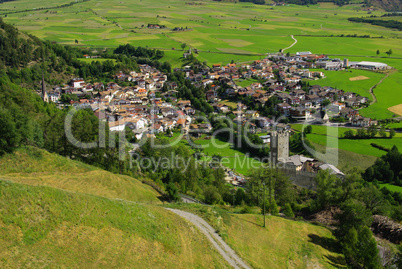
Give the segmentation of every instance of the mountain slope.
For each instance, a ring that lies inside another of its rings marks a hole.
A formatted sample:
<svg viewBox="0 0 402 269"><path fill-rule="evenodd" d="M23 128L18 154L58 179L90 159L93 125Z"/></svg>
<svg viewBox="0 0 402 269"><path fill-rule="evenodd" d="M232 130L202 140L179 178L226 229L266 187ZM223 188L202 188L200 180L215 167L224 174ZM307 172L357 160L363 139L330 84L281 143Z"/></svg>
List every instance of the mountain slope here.
<svg viewBox="0 0 402 269"><path fill-rule="evenodd" d="M211 249L209 242L198 230L193 228L189 223L165 209L155 206L149 206L123 201L117 201L89 195L71 193L49 187L24 185L0 180L0 268L42 268L46 267L101 268L119 267L126 268L229 268L216 251Z"/></svg>
<svg viewBox="0 0 402 269"><path fill-rule="evenodd" d="M205 206L196 204L183 204L179 205L169 205L169 207L193 213L202 217L217 230L227 244L248 264L253 268L345 268L346 264L343 256L337 246L336 240L331 233L331 231L326 228L301 221L288 220L280 217L270 216L266 216L266 227L262 228L263 220L263 215L247 214L231 214L226 211L216 207Z"/></svg>
<svg viewBox="0 0 402 269"><path fill-rule="evenodd" d="M151 187L142 183L137 179L127 176L117 175L80 162L71 160L61 156L33 147L28 147L17 150L14 154L7 154L0 158L0 178L31 185L44 185L79 193L83 193L106 197L146 203L161 203L158 198L159 194Z"/></svg>

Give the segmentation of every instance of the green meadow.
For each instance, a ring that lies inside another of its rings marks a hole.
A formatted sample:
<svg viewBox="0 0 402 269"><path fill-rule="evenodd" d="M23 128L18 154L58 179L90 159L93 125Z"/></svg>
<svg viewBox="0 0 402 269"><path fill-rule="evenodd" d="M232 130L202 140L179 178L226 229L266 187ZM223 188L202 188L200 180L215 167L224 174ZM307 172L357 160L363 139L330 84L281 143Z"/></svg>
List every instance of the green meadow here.
<svg viewBox="0 0 402 269"><path fill-rule="evenodd" d="M312 125L312 134L307 134L307 138L313 145L315 149L315 153L317 158L319 157L337 162L337 167L341 169L348 169L352 167L360 167L361 169L365 169L374 164L376 159L386 154L386 152L372 146L371 143L374 143L383 146L387 148L391 148L395 145L398 149L402 149L402 134L398 133L392 139L379 137L379 135L371 139L346 139L342 138L346 131L351 130L356 134L356 129L353 129L341 127L334 127L320 126ZM302 131L303 125L293 123L292 128L297 131ZM321 152L325 155L320 155Z"/></svg>
<svg viewBox="0 0 402 269"><path fill-rule="evenodd" d="M288 51L292 53L306 50L321 53L363 56L374 55L377 49L383 51L393 48L393 56L402 56L402 51L396 38L401 36L400 32L372 25L347 22L347 18L367 15L358 4L339 7L329 3L308 6L298 6L294 5L284 6L255 5L248 3L226 3L210 1L185 2L177 0L163 1L159 0L143 1L89 1L58 9L50 8L64 4L54 0L48 1L41 0L34 2L26 0L1 4L1 15L7 14L6 21L15 25L21 30L34 34L41 38L67 44L73 44L76 38L80 45L106 47L129 43L135 46L146 46L166 49L179 48L182 42L202 51L199 56L210 62L219 62L219 57L211 52L224 53L222 61L245 60L237 55L274 53L291 45L293 41L289 35L294 35L299 42ZM350 34L367 35L385 38L357 38L333 37L342 34L346 35ZM164 25L169 29L147 29L147 24L157 24ZM172 32L174 27L187 27L188 31ZM373 11L372 15L383 15L383 11ZM50 9L33 10L46 7ZM17 13L14 11L26 11Z"/></svg>
<svg viewBox="0 0 402 269"><path fill-rule="evenodd" d="M293 44L292 34L298 42L284 52L308 51L327 54L333 57L347 58L351 61L375 61L387 63L398 70L402 70L402 47L400 43L402 32L382 27L361 23L351 23L346 18L368 16L359 3L339 7L331 3L322 3L306 6L289 5L283 6L256 5L244 2L234 3L225 3L214 1L191 1L185 2L178 0L122 1L118 0L78 2L60 9L61 5L70 3L70 1L40 0L34 2L27 0L0 3L0 16L5 17L6 22L13 24L21 30L37 36L42 39L75 46L99 48L117 47L119 45L129 43L134 46L140 46L165 50L165 56L161 61L169 61L175 68L186 64L182 57L181 44L186 43L189 47L199 49L197 57L201 62L226 64L232 61L242 63L264 58L267 53L275 53ZM378 102L360 111L362 115L378 119L391 118L394 114L387 109L402 102L402 75L399 71L392 74L373 90ZM321 85L332 86L372 98L367 91L385 75L366 71L353 70L351 74L326 70L327 78L313 82ZM148 24L166 25L167 29L147 29ZM350 77L364 75L370 79L349 82ZM369 35L371 38L342 37L341 35ZM369 14L380 16L387 12L376 10ZM188 28L186 31L171 31L176 27ZM390 58L385 54L390 48L393 52ZM380 54L375 54L378 49Z"/></svg>
<svg viewBox="0 0 402 269"><path fill-rule="evenodd" d="M110 60L113 62L117 61L114 59L109 59L97 58L91 59L93 58L79 58L78 60L82 61L83 62L89 63L98 61L101 62L107 61Z"/></svg>
<svg viewBox="0 0 402 269"><path fill-rule="evenodd" d="M337 140L327 139L327 135L312 134L308 134L307 138L313 142L331 148L337 148L348 151L354 152L359 154L372 156L376 157L380 157L386 154L386 152L373 147L369 144L374 143L388 148L392 148L395 144L399 149L402 149L402 137L395 137L391 139L386 138L384 139L380 138L366 139L335 139Z"/></svg>
<svg viewBox="0 0 402 269"><path fill-rule="evenodd" d="M314 85L329 86L340 89L344 90L346 92L353 92L365 97L372 98L369 92L370 88L378 83L386 74L379 73L363 70L353 70L351 69L347 70L335 71L331 71L316 69L325 73L325 78L313 81L309 81L310 85ZM366 79L357 80L353 79L360 76L364 76Z"/></svg>
<svg viewBox="0 0 402 269"><path fill-rule="evenodd" d="M243 175L250 175L250 169L260 167L262 163L259 161L235 149L233 149L233 145L227 142L224 142L218 139L213 138L209 139L205 139L204 137L194 141L196 145L200 145L204 148L202 150L205 155L203 159L207 161L212 159L213 156L218 156L222 157L221 164Z"/></svg>
<svg viewBox="0 0 402 269"><path fill-rule="evenodd" d="M379 183L380 187L384 187L394 192L398 192L402 193L402 187L400 186L398 186L390 184L386 183L388 184L380 184Z"/></svg>

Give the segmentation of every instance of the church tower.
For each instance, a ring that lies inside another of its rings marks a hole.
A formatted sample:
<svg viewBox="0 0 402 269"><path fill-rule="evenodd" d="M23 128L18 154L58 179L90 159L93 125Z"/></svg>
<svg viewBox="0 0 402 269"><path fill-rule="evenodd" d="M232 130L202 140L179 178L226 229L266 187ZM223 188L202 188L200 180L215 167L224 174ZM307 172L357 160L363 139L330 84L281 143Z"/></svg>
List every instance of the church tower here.
<svg viewBox="0 0 402 269"><path fill-rule="evenodd" d="M280 162L285 163L288 161L289 157L289 132L285 130L281 130L279 131L273 131L271 134L271 146L270 144L271 150L271 164L274 165L278 164Z"/></svg>
<svg viewBox="0 0 402 269"><path fill-rule="evenodd" d="M43 72L42 73L42 89L41 96L43 101L45 102L49 102L49 97L46 91L46 84L45 84Z"/></svg>

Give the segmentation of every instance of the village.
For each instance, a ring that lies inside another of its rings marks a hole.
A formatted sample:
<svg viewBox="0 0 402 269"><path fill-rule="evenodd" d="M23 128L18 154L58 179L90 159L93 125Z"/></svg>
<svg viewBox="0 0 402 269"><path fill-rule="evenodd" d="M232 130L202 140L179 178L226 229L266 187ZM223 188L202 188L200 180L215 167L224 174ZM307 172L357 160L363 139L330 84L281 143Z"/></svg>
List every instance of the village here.
<svg viewBox="0 0 402 269"><path fill-rule="evenodd" d="M293 56L277 55L250 63L238 65L233 62L224 66L217 64L209 68L198 66L186 66L182 68L176 68L174 72L183 72L186 80L196 87L205 89L205 98L214 109L213 113L232 115L233 122L239 125L248 124L251 133L269 133L276 124L275 118L262 115L261 111L248 108L242 101L245 97L250 99L262 109L270 98L276 97L275 110L283 117L290 118L292 122L307 122L319 118L321 124L328 124L330 119L346 123L352 126L366 127L377 123L373 120L360 116L358 109L367 104L369 98L356 95L353 91L347 92L327 86L323 87L316 85L302 88L302 81L315 80L326 77L323 71L310 71L309 69L319 67L330 70L351 67L349 60L330 59L324 55L315 55L310 52L300 52ZM114 81L104 84L100 82L91 84L80 78L72 79L68 85L59 86L50 91L43 87L41 95L44 101L58 103L60 108L67 106L91 109L100 120L106 121L111 131L132 131L137 141L147 137L178 130L195 137L211 133L212 125L206 122L197 123L193 118L198 114L190 100L178 99L178 86L176 82L167 81L168 75L146 64L140 66L140 72L120 73L115 74ZM290 158L288 152L288 146L286 146L286 162L293 163L299 172L301 166L307 159L302 156ZM241 176L228 171L230 182L235 185L245 181ZM361 66L353 62L353 68L363 68L372 69L375 63L364 62ZM67 104L60 101L63 95L76 96L76 100L70 100ZM252 78L256 81L245 87L240 86L238 82ZM270 143L270 135L260 136L264 143ZM120 86L121 82L130 82L132 86ZM334 173L343 174L334 167L330 166ZM236 107L227 105L227 99L234 103ZM287 130L287 124L280 124L282 129ZM367 63L371 66L362 66Z"/></svg>
<svg viewBox="0 0 402 269"><path fill-rule="evenodd" d="M262 116L259 111L249 110L239 99L243 97L251 97L253 101L263 107L268 99L275 96L279 102L275 108L281 115L302 121L310 119L314 113L325 106L325 121L329 122L329 116L333 118L342 117L353 126L369 126L376 123L370 119L359 115L358 108L365 104L369 101L367 97L357 96L352 90L348 92L328 86L322 87L317 85L311 86L307 89L302 89L301 82L304 79L316 80L325 77L324 72L308 70L319 66L332 69L329 63L336 63L339 69L344 67L348 61L330 60L324 55L315 55L310 52L301 52L294 56L276 56L255 61L251 64L240 64L214 65L210 68L198 68L198 73L194 72L194 68L190 66L174 70L184 72L186 79L190 80L195 87L202 87L206 89L205 98L213 107L215 113L234 113L239 124L251 118L255 119L256 127L264 129L269 127L273 123L272 119ZM121 72L115 75L114 81L104 84L99 82L91 84L79 78L74 79L67 85L56 87L51 91L45 91L40 94L44 100L59 103L63 94L76 95L78 101L71 100L68 105L79 107L90 107L99 118L104 118L108 123L111 131L121 131L128 125L140 140L143 134L164 132L168 129L188 127L191 122L191 116L197 112L189 100L177 100L177 83L167 81L167 75L148 65L140 65L140 72L131 71L128 75ZM239 81L253 78L257 79L263 83L256 82L246 87L238 86ZM237 103L237 107L233 108L220 101L229 99ZM135 86L121 87L118 82L133 82ZM209 131L210 126L203 124L200 128Z"/></svg>

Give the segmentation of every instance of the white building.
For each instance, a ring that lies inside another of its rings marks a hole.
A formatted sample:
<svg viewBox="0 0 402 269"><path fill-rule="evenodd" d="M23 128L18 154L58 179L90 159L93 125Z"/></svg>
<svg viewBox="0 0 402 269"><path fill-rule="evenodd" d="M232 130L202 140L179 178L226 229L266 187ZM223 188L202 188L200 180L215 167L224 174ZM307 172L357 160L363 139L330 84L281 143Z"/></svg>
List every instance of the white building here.
<svg viewBox="0 0 402 269"><path fill-rule="evenodd" d="M81 78L74 78L73 80L72 78L71 84L73 88L82 88L85 83L85 81Z"/></svg>
<svg viewBox="0 0 402 269"><path fill-rule="evenodd" d="M384 63L377 62L373 62L363 61L361 62L350 62L350 67L361 69L378 70L384 69L388 69L388 65Z"/></svg>

